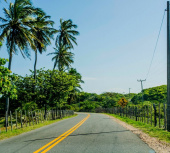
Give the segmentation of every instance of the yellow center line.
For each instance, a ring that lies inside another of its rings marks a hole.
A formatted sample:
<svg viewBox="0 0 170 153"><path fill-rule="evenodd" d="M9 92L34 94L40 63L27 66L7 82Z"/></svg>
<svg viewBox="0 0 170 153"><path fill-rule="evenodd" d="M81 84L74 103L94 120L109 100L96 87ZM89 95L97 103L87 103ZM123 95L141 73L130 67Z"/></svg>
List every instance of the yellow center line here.
<svg viewBox="0 0 170 153"><path fill-rule="evenodd" d="M47 147L51 145L51 146L55 147L54 146L64 139L73 132L85 122L90 116L90 115L89 113L87 117L86 117L73 127L58 137L50 142L39 149L32 153L37 153L46 148L47 148L47 149L42 152L43 153L44 153L51 149L53 147L49 148L51 147L48 148ZM55 143L52 145L50 144Z"/></svg>

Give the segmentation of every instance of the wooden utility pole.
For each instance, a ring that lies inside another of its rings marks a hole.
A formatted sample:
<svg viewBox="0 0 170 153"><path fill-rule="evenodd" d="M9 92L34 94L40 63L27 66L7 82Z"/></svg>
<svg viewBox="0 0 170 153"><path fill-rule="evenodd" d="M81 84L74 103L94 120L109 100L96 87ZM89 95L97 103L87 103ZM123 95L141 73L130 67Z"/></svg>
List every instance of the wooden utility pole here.
<svg viewBox="0 0 170 153"><path fill-rule="evenodd" d="M169 37L170 33L170 27L169 22L170 18L169 20L170 15L169 12L170 14L169 7L169 1L167 1L167 130L170 131L170 41Z"/></svg>
<svg viewBox="0 0 170 153"><path fill-rule="evenodd" d="M136 81L141 82L141 86L142 96L142 106L144 101L143 94L143 86L142 82L145 81L146 81L146 79L144 80L138 80Z"/></svg>

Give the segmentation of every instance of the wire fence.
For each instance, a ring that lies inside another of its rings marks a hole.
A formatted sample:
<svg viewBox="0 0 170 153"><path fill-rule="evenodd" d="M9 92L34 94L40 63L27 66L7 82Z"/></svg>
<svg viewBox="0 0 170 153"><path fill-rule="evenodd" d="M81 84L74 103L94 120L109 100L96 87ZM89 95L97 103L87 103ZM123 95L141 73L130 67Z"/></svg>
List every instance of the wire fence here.
<svg viewBox="0 0 170 153"><path fill-rule="evenodd" d="M127 106L124 108L120 107L108 108L98 108L95 110L97 114L98 113L106 113L115 114L123 117L127 117L133 120L142 122L151 125L149 126L159 127L159 128L167 130L167 104L163 103L158 103L160 104L157 104L141 106L133 105L135 106Z"/></svg>
<svg viewBox="0 0 170 153"><path fill-rule="evenodd" d="M32 126L36 124L43 123L47 121L54 120L64 117L74 115L74 111L72 110L46 110L29 111L23 110L17 111L17 110L14 112L9 111L8 120L6 124L5 121L5 117L1 117L0 120L0 133L2 133L4 131L8 132L9 130L12 131L15 129L24 128L22 127Z"/></svg>

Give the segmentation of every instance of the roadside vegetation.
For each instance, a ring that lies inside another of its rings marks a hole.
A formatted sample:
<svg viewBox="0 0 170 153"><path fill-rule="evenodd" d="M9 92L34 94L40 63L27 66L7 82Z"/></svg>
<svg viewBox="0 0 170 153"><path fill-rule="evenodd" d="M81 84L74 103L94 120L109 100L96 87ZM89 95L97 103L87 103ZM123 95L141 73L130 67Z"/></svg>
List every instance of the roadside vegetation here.
<svg viewBox="0 0 170 153"><path fill-rule="evenodd" d="M169 132L164 130L165 129L161 129L157 127L154 127L150 125L143 123L139 121L135 121L126 117L121 116L114 114L108 114L108 113L106 114L114 117L120 120L133 126L134 127L135 127L141 130L145 133L149 134L151 137L155 137L159 139L160 140L170 143L170 134Z"/></svg>
<svg viewBox="0 0 170 153"><path fill-rule="evenodd" d="M70 19L60 19L60 24L58 25L58 29L53 28L55 22L50 19L50 15L46 14L41 8L36 8L30 0L16 0L12 3L7 0L8 8L3 8L3 12L0 17L0 46L6 47L6 50L9 55L9 59L0 58L0 116L4 121L0 123L4 126L9 126L9 115L11 111L13 116L14 116L15 111L25 112L45 110L43 116L46 120L47 110L61 110L71 109L67 103L68 99L81 90L81 83L83 83L80 73L78 73L76 69L71 67L71 65L74 61L74 55L72 52L74 48L74 45L78 45L76 37L80 34L77 30L77 25ZM30 75L21 76L17 74L12 73L12 63L13 57L19 53L25 58L32 59L30 52L33 51L35 56L35 60L34 67L30 71ZM54 52L47 54L50 55L54 55L51 60L55 63L52 68L47 70L44 68L37 70L36 66L38 61L37 53L44 54L54 38L55 40ZM8 61L8 68L4 67Z"/></svg>
<svg viewBox="0 0 170 153"><path fill-rule="evenodd" d="M13 131L9 130L8 132L5 132L5 130L2 131L0 135L0 140L6 139L20 134L34 130L44 126L49 125L53 123L55 123L62 120L73 117L77 116L77 114L73 114L75 115L63 117L62 119L50 120L42 122L43 123L36 124L29 126L23 126L23 128L17 127L19 128L14 128Z"/></svg>

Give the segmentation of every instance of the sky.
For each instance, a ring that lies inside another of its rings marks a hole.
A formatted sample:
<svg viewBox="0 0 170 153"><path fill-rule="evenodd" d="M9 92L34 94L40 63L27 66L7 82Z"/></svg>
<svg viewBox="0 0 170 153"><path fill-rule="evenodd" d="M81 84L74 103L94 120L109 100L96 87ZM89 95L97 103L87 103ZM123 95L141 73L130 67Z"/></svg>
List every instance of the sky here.
<svg viewBox="0 0 170 153"><path fill-rule="evenodd" d="M74 50L72 52L75 54L73 67L81 74L85 83L82 85L83 91L98 94L105 92L111 92L128 93L130 88L131 88L130 92L135 93L139 93L141 90L141 84L136 80L147 79L143 83L144 89L156 86L167 84L166 59L167 59L166 50L167 35L166 32L167 17L166 12L158 44L149 74L147 78L146 77L153 54L161 23L164 12L166 8L167 0L88 0L31 0L34 6L42 8L51 18L55 23L54 28L59 29L59 21L61 17L63 20L72 19L73 23L78 25L77 30L81 33L77 38L78 46L74 46ZM31 60L23 58L19 51L18 54L13 56L12 65L12 72L24 76L30 74L29 69L33 70L34 60L34 52L30 50L31 54ZM54 64L51 60L52 56L47 56L47 54L54 51L53 47L55 47L54 43L56 39L53 39L51 46L47 46L47 52L43 53L42 55L38 54L38 59L37 68L52 69ZM0 50L0 58L8 58L8 55L6 47L4 43ZM8 5L2 0L0 0L0 16L3 16L3 7L8 8Z"/></svg>

